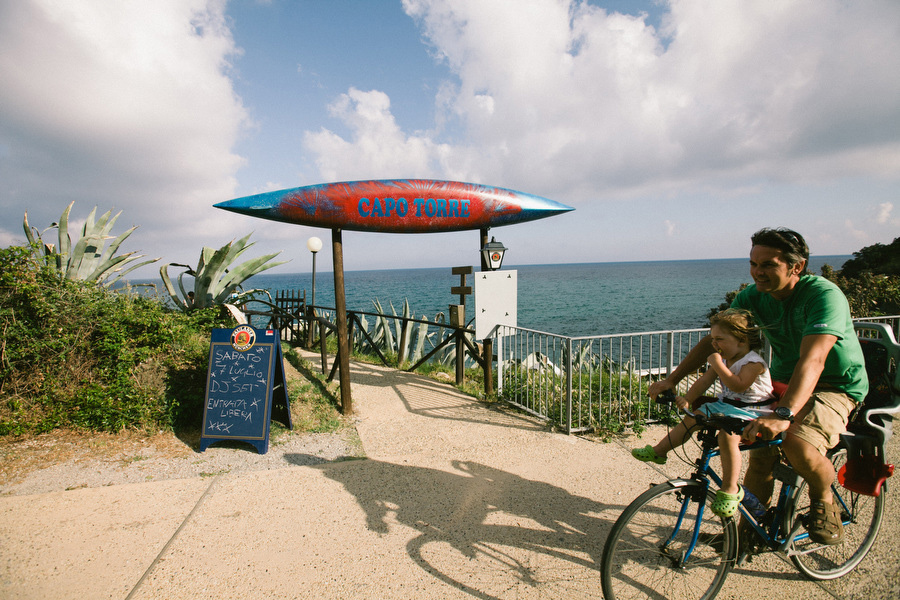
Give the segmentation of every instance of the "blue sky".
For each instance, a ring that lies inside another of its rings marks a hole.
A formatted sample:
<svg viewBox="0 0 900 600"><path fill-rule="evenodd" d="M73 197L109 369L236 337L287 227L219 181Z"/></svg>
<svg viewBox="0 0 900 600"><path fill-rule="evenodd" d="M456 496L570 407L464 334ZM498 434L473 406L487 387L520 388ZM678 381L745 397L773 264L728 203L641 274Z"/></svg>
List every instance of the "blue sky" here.
<svg viewBox="0 0 900 600"><path fill-rule="evenodd" d="M545 220L491 230L508 247L507 266L519 264L745 257L750 233L764 226L789 226L805 234L814 254L848 254L874 242L891 242L900 230L900 4L894 0L786 0L750 3L738 0L606 1L546 0L162 0L109 3L104 0L0 0L0 224L1 246L22 242L22 214L43 230L74 200L73 220L84 219L92 207L123 212L114 233L140 225L123 247L169 262L196 263L202 246L218 247L253 230L253 255L282 250L280 273L309 270L305 240L314 234L326 241L318 265L330 266L329 231L263 221L211 208L215 202L264 191L332 181L424 177L481 183L533 193L575 207L576 211ZM344 255L347 270L477 264L478 232L406 235L345 232Z"/></svg>

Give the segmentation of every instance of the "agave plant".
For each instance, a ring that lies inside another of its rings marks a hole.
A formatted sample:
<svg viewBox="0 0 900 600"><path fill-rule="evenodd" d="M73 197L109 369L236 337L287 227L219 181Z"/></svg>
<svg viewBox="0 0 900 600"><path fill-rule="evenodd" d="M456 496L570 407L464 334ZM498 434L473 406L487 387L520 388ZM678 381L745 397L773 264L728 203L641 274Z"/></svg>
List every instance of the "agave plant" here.
<svg viewBox="0 0 900 600"><path fill-rule="evenodd" d="M243 291L241 287L246 280L254 275L276 266L283 264L288 261L269 262L281 252L277 252L248 260L236 266L232 265L243 253L255 243L248 243L251 233L239 240L230 242L217 250L207 247L202 248L200 259L196 269L186 265L175 263L167 263L160 268L160 274L164 284L175 305L184 311L220 305L232 305L241 304L253 298L258 290ZM177 292L167 271L170 266L180 267L186 270L177 276L178 288ZM195 278L192 288L193 298L183 284L185 275Z"/></svg>
<svg viewBox="0 0 900 600"><path fill-rule="evenodd" d="M134 226L114 239L108 235L122 211L113 216L109 210L96 220L96 207L92 210L82 228L80 237L73 246L69 233L69 215L74 202L71 202L63 212L58 223L53 225L41 232L29 225L27 211L24 217L23 225L28 242L35 250L36 257L58 272L61 278L94 282L108 287L128 273L142 266L156 262L159 258L151 259L135 264L142 256L131 252L117 256L116 253L121 245L138 226ZM58 246L44 241L43 236L48 230L58 228ZM113 240L109 247L104 248L109 239ZM130 266L123 270L126 265Z"/></svg>

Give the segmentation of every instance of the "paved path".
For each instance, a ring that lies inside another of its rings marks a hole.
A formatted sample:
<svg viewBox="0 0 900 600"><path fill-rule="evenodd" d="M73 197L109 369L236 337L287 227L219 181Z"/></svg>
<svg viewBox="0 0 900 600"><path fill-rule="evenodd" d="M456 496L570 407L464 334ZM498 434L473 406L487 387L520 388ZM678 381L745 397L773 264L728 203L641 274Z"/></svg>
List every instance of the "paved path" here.
<svg viewBox="0 0 900 600"><path fill-rule="evenodd" d="M292 466L305 458L286 455L284 469L0 498L0 599L176 598L447 599L601 598L596 568L607 530L626 504L652 482L663 480L667 474L633 461L627 452L636 439L604 444L548 432L542 425L511 411L486 407L446 386L412 374L356 363L351 366L358 430L368 459L313 466ZM897 570L897 493L892 496L887 520L890 527L860 570L842 580L820 584L803 579L788 562L771 555L759 557L747 568L735 569L719 598L900 598ZM668 475L680 474L673 464Z"/></svg>

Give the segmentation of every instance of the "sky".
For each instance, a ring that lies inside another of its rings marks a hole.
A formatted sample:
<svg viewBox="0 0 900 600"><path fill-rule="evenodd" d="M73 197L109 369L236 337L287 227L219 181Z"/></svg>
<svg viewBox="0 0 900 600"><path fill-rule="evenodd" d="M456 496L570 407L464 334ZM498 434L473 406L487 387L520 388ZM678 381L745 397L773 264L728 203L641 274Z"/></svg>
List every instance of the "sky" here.
<svg viewBox="0 0 900 600"><path fill-rule="evenodd" d="M196 264L203 246L217 248L253 231L247 258L280 251L278 272L309 272L312 263L305 241L314 235L324 241L317 268L331 270L331 231L256 219L212 208L216 202L262 192L327 182L369 179L437 178L504 187L553 199L576 209L564 215L490 230L508 249L504 265L747 257L750 235L763 226L787 226L804 233L814 255L846 254L900 236L900 3L895 0L615 0L64 0L0 0L0 247L24 243L23 216L39 231L53 224L72 201L71 223L81 224L91 210L121 212L112 234L139 227L119 249L162 260L134 274L153 278L163 262ZM478 265L479 234L475 231L415 235L343 232L345 270Z"/></svg>

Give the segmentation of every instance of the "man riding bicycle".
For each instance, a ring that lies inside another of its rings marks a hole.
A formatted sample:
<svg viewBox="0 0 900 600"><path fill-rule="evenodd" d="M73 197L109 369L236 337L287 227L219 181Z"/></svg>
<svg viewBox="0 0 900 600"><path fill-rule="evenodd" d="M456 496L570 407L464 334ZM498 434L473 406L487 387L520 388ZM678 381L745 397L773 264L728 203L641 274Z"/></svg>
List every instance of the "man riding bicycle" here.
<svg viewBox="0 0 900 600"><path fill-rule="evenodd" d="M810 538L820 543L835 544L842 542L843 532L839 509L834 505L830 487L835 477L834 467L824 454L837 443L856 404L862 402L868 390L863 354L854 330L846 297L834 284L807 271L809 249L802 236L792 230L765 228L753 234L750 258L752 284L738 294L731 307L749 310L771 345L773 353L770 369L773 380L787 384L773 415L762 416L749 424L743 432L744 439L773 439L782 433L781 448L795 470L807 481L811 505ZM744 486L764 503L768 503L774 487L772 471L778 458L777 447L751 451ZM709 336L701 340L667 378L653 384L649 391L652 399L701 367L713 351Z"/></svg>

